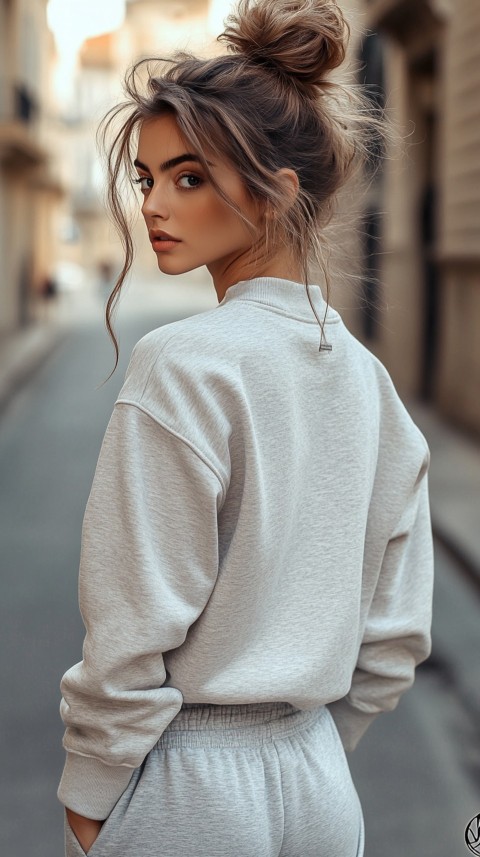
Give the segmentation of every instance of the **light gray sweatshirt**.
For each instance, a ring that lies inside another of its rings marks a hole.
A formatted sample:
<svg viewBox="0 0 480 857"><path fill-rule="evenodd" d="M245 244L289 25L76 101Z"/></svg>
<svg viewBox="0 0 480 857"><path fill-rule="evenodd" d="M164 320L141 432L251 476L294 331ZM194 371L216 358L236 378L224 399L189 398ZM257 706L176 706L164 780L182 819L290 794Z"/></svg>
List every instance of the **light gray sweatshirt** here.
<svg viewBox="0 0 480 857"><path fill-rule="evenodd" d="M303 710L329 704L346 750L352 750L374 717L393 708L413 681L415 666L430 654L433 554L427 475L430 449L401 401L384 366L347 330L338 312L329 307L324 331L332 349L319 352L320 330L303 284L268 277L235 283L216 308L153 330L136 344L103 441L83 522L79 582L80 607L86 630L82 661L65 672L61 684L66 762L58 792L59 799L73 810L90 818L105 819L145 757L185 702L226 704L285 701ZM309 289L321 321L327 308L319 285Z"/></svg>

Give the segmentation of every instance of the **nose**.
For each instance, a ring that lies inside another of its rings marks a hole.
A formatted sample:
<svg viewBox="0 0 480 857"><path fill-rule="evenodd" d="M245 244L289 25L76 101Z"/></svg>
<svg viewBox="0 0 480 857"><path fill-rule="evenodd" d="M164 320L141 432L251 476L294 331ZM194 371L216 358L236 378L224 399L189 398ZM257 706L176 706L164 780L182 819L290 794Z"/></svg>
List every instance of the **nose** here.
<svg viewBox="0 0 480 857"><path fill-rule="evenodd" d="M165 193L161 191L160 187L155 185L144 198L142 206L142 213L145 218L159 217L163 220L168 220L169 214Z"/></svg>

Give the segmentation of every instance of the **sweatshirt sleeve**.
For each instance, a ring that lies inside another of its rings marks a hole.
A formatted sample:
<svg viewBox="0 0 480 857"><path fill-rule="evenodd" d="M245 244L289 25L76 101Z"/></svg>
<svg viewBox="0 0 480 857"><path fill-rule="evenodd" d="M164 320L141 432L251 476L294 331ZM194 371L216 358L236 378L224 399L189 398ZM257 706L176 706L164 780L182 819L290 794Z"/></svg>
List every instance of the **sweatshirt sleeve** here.
<svg viewBox="0 0 480 857"><path fill-rule="evenodd" d="M416 666L428 658L431 650L431 629L434 559L428 487L428 467L430 455L428 450L413 489L399 521L387 544L375 592L368 615L365 629L349 693L343 698L328 705L334 719L346 751L354 750L369 725L380 713L393 710L404 692L413 684Z"/></svg>
<svg viewBox="0 0 480 857"><path fill-rule="evenodd" d="M62 745L68 753L57 795L62 803L82 815L101 820L108 816L133 774L182 706L181 690L163 686L166 676L163 653L183 644L188 630L206 606L218 575L218 544L217 513L223 490L218 477L186 440L134 405L117 402L106 430L84 516L79 573L79 605L86 632L81 661L68 670L62 678L60 712L66 728Z"/></svg>

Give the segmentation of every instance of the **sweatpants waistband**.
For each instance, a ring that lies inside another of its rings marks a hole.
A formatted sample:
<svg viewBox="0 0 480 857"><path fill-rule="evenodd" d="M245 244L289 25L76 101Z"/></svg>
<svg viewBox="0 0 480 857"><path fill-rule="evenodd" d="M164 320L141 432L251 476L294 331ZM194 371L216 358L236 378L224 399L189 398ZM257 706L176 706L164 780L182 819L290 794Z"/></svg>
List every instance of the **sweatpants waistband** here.
<svg viewBox="0 0 480 857"><path fill-rule="evenodd" d="M284 701L246 704L222 705L206 703L184 703L176 716L167 727L157 743L158 748L186 746L231 746L260 745L281 737L287 737L301 728L305 728L323 718L329 718L329 713L324 705L311 710L301 710Z"/></svg>

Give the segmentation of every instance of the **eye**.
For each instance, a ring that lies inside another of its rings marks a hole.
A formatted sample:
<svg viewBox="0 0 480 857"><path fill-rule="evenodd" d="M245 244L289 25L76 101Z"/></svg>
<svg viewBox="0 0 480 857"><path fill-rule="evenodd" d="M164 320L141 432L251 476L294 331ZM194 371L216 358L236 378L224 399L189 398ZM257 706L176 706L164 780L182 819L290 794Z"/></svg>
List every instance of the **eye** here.
<svg viewBox="0 0 480 857"><path fill-rule="evenodd" d="M144 192L153 187L153 179L149 177L143 176L136 179L134 179L134 183L140 186L141 191Z"/></svg>
<svg viewBox="0 0 480 857"><path fill-rule="evenodd" d="M193 174L184 174L178 178L178 185L183 189L194 189L198 187L203 183L203 179Z"/></svg>

